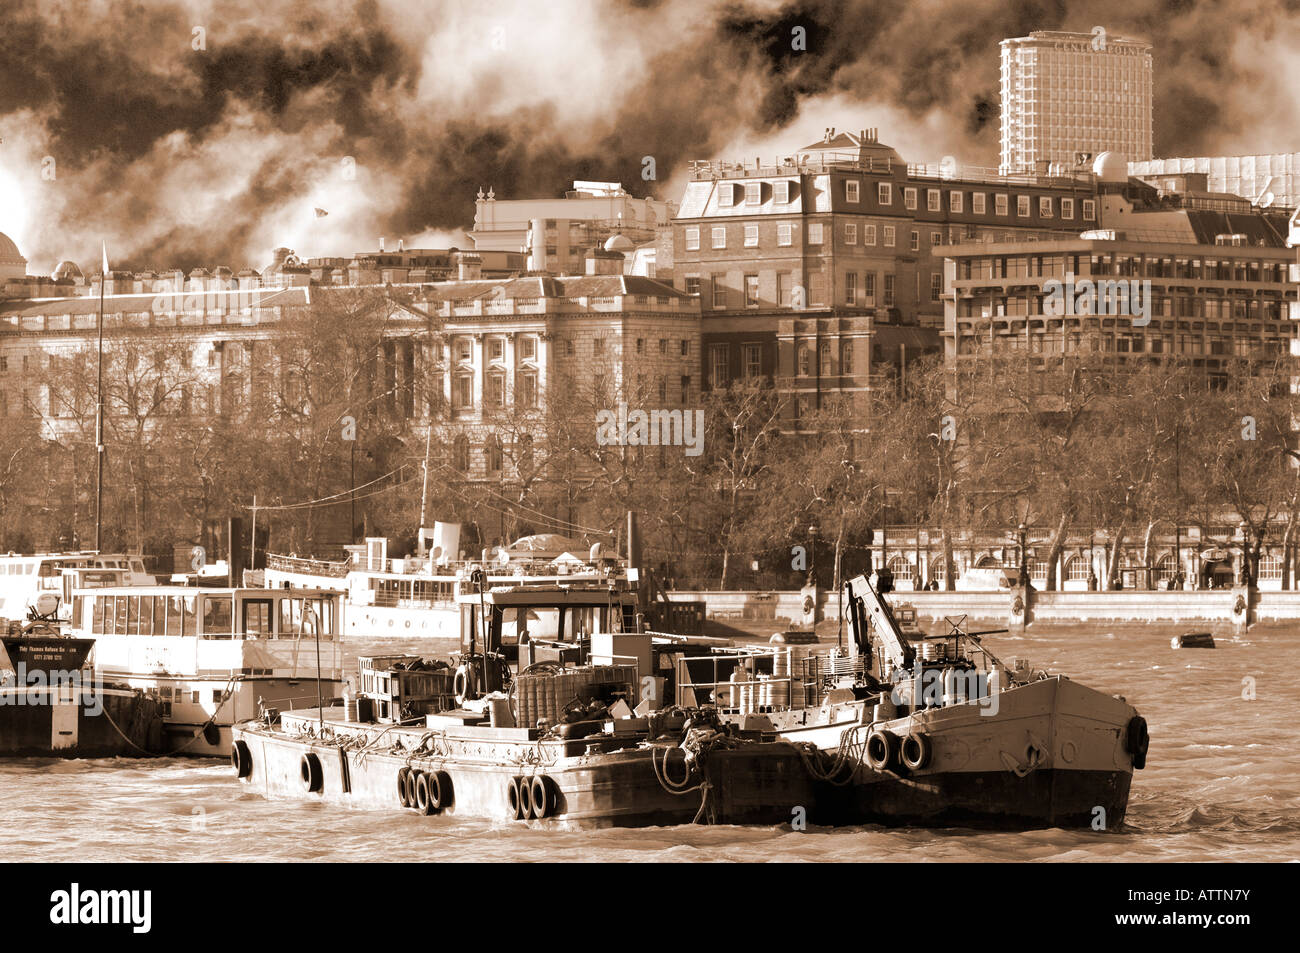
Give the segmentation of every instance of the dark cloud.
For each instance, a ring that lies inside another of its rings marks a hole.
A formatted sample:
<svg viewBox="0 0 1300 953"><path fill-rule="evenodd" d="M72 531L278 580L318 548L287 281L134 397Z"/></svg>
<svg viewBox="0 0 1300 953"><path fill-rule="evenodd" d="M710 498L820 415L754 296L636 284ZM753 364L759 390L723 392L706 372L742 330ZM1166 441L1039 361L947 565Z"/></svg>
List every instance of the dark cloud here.
<svg viewBox="0 0 1300 953"><path fill-rule="evenodd" d="M561 194L574 178L619 179L641 193L660 188L689 158L703 158L740 135L778 132L795 122L810 99L831 94L867 109L886 104L918 120L947 116L950 136L941 149L978 164L995 164L998 127L998 40L1038 29L1088 30L1099 22L1114 34L1139 35L1155 44L1156 152L1175 156L1215 151L1257 129L1256 104L1286 81L1267 57L1242 63L1238 44L1267 38L1300 16L1300 0L1224 4L1191 0L921 0L800 0L782 5L736 2L712 6L656 0L580 8L601 22L540 63L537 96L485 73L465 70L466 89L427 89L426 42L448 26L424 4L369 1L303 8L287 3L216 5L204 52L190 49L194 13L184 4L115 2L89 8L30 0L7 0L0 12L0 136L9 122L37 123L66 183L55 202L33 194L41 220L36 252L52 260L83 245L87 224L112 231L119 246L138 267L263 264L268 225L303 205L344 155L365 171L370 205L349 215L335 207L323 228L355 226L357 247L373 247L373 236L468 227L480 184L515 197ZM616 95L592 84L564 84L565 69L579 57L603 54L615 69L619 58L597 47L612 35L627 49L651 50L636 77L621 76ZM216 212L200 195L207 182L213 194L234 191ZM642 156L655 156L658 182L641 182ZM574 104L584 107L584 122L571 121ZM494 108L504 94L516 106Z"/></svg>

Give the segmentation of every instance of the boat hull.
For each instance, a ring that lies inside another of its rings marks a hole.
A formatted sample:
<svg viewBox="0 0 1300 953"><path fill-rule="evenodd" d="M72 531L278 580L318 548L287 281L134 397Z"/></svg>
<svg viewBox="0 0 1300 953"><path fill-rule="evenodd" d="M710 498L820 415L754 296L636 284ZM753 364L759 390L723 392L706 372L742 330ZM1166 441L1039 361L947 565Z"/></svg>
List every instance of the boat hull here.
<svg viewBox="0 0 1300 953"><path fill-rule="evenodd" d="M905 718L865 725L812 727L782 732L789 740L815 740L827 764L842 747L850 753L828 796L833 811L862 823L944 826L951 825L1004 828L1083 827L1112 830L1123 823L1135 764L1127 746L1129 724L1138 714L1128 703L1056 676L998 693L996 709L975 701L924 710ZM865 741L878 728L901 740L913 733L926 736L931 751L925 766L911 770L897 757L890 767L876 768L865 762Z"/></svg>
<svg viewBox="0 0 1300 953"><path fill-rule="evenodd" d="M78 688L73 690L44 687L40 688L0 688L0 757L54 757L71 758L142 757L159 753L161 746L161 707L155 699L135 691L109 688Z"/></svg>
<svg viewBox="0 0 1300 953"><path fill-rule="evenodd" d="M403 769L440 773L450 781L451 804L439 813L544 826L587 828L663 826L703 821L728 824L779 824L816 814L817 784L807 772L803 758L788 743L755 743L709 753L702 774L682 793L667 791L657 778L652 756L662 760L665 752L638 747L589 755L559 756L549 763L521 766L515 758L527 752L545 752L546 745L534 742L509 751L502 745L477 745L487 757L422 757L371 750L366 752L304 738L295 738L259 725L236 726L234 739L247 745L252 769L240 782L267 797L318 800L375 809L403 810L398 791L398 773ZM542 776L553 798L553 808L545 819L515 820L508 792L512 778ZM318 792L307 791L302 774L303 757L310 754L317 758L322 772ZM674 781L685 776L679 748L668 771Z"/></svg>

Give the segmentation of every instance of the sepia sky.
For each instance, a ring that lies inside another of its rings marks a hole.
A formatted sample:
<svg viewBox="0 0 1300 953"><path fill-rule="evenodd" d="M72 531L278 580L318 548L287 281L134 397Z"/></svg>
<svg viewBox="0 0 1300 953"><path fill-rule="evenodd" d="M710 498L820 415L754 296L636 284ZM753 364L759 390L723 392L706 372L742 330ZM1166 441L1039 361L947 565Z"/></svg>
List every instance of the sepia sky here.
<svg viewBox="0 0 1300 953"><path fill-rule="evenodd" d="M819 138L823 127L874 128L908 160L934 162L947 153L968 164L996 166L998 142L998 40L1039 29L1106 30L1153 43L1156 156L1300 151L1300 0L1045 2L1041 0L831 0L795 3L691 0L501 2L385 0L166 2L162 0L6 0L0 7L0 229L18 241L33 273L46 273L63 257L94 267L104 238L115 267L266 267L273 247L286 244L305 256L345 255L404 237L408 247L464 245L478 187L493 187L500 198L560 195L574 179L620 180L635 194L677 200L687 159L775 157ZM790 48L795 25L807 29L807 51ZM656 181L642 181L645 156L655 157Z"/></svg>

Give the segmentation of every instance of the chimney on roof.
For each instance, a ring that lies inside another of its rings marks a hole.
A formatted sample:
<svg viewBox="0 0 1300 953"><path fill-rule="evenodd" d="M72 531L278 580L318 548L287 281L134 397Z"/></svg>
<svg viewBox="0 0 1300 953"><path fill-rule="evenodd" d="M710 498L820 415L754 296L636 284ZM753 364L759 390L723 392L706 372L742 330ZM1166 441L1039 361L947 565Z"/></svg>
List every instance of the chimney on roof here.
<svg viewBox="0 0 1300 953"><path fill-rule="evenodd" d="M404 239L399 239L397 251L402 253L404 250Z"/></svg>
<svg viewBox="0 0 1300 953"><path fill-rule="evenodd" d="M481 256L475 253L466 251L458 251L453 254L457 267L457 279L462 281L479 280L482 276L482 261Z"/></svg>
<svg viewBox="0 0 1300 953"><path fill-rule="evenodd" d="M379 250L382 254L385 250L385 241L384 237L379 237Z"/></svg>

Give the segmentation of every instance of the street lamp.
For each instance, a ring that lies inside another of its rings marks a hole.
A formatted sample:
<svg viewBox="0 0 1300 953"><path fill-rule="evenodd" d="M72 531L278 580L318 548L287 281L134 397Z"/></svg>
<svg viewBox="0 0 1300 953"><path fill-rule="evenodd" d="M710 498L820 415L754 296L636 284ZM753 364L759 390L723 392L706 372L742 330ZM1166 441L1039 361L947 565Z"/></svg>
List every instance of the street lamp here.
<svg viewBox="0 0 1300 953"><path fill-rule="evenodd" d="M1027 528L1024 522L1020 522L1018 526L1020 557L1019 580L1019 585L1023 588L1027 588L1029 584L1029 577L1026 558L1026 534Z"/></svg>

